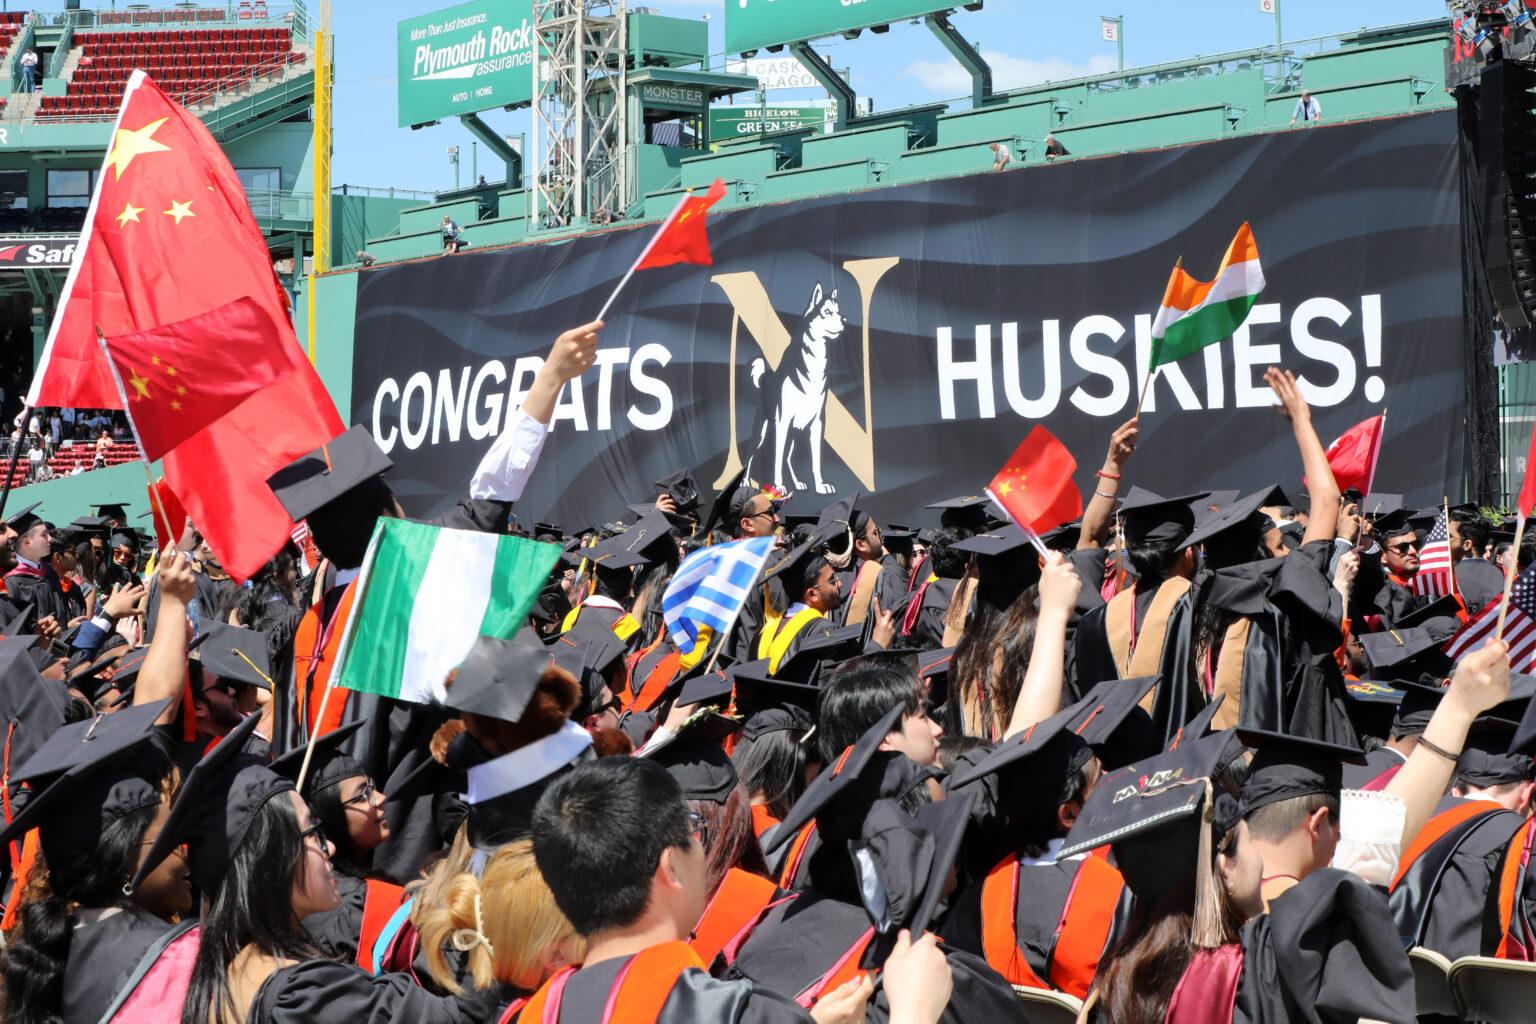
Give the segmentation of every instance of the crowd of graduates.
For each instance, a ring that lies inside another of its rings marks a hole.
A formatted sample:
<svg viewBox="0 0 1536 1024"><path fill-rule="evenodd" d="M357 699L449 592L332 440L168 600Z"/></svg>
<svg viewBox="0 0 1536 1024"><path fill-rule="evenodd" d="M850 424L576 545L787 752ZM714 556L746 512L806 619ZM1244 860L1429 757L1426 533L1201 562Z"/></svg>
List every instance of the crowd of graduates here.
<svg viewBox="0 0 1536 1024"><path fill-rule="evenodd" d="M1028 990L1059 992L1083 1002L1082 1019L1107 1023L1415 1020L1409 948L1525 959L1536 955L1536 880L1527 876L1536 776L1532 678L1511 673L1508 644L1491 638L1453 662L1443 647L1504 588L1492 524L1470 505L1448 514L1455 586L1440 596L1413 585L1428 519L1394 499L1340 492L1293 375L1266 374L1300 458L1274 471L1305 486L1162 497L1136 485L1137 420L1113 431L1083 516L1039 537L996 519L986 497L956 497L881 523L853 496L786 495L741 473L716 492L679 470L646 495L612 495L614 523L519 526L514 505L537 468L558 394L593 363L600 323L557 338L532 388L439 526L527 534L565 549L520 630L478 639L429 705L330 687L375 523L399 515L383 451L357 428L271 477L272 490L322 559L301 579L302 552L288 547L247 584L231 582L193 525L161 552L140 543L120 506L62 525L37 507L8 512L0 545L0 727L4 727L3 1020L17 1024L372 1022L575 1024L700 1021L930 1024L1029 1020ZM731 626L682 649L667 630L662 595L683 557L704 546L772 534L778 543Z"/></svg>

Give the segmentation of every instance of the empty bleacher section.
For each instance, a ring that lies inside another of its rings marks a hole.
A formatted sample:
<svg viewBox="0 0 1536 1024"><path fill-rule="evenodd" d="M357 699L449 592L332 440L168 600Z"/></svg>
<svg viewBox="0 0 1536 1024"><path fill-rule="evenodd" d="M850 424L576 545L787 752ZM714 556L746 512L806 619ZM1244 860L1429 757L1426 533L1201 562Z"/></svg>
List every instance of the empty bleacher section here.
<svg viewBox="0 0 1536 1024"><path fill-rule="evenodd" d="M73 39L81 51L65 96L45 96L38 111L39 119L62 116L110 118L115 115L126 81L136 68L144 71L177 100L192 107L242 83L282 72L288 65L304 61L304 52L295 49L288 28L179 28L75 31Z"/></svg>
<svg viewBox="0 0 1536 1024"><path fill-rule="evenodd" d="M1054 136L1074 159L1205 142L1287 129L1304 86L1321 102L1323 125L1365 118L1399 116L1455 105L1443 86L1447 22L1439 19L1222 54L1028 87L996 94L983 103L930 104L859 117L840 130L827 133L805 128L693 142L654 124L647 142L634 145L632 219L665 217L688 189L702 189L719 177L729 187L721 209L990 171L993 143L1006 144L1014 158L1012 173L1045 166L1046 136ZM532 192L509 181L494 206L445 205L449 195L403 214L397 230L368 239L367 251L382 261L441 253L438 225L444 212L451 212L471 247L500 244L600 226L600 219L573 225L541 223L526 208Z"/></svg>

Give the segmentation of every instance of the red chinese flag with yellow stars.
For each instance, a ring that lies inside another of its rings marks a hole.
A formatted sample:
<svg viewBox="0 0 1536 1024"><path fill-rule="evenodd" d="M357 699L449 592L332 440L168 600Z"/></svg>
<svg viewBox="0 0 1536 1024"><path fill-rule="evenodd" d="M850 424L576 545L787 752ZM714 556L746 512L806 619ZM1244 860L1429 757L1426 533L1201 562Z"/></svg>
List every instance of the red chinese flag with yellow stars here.
<svg viewBox="0 0 1536 1024"><path fill-rule="evenodd" d="M658 268L680 263L712 265L712 257L706 230L707 211L726 194L724 181L717 178L703 197L688 195L662 224L636 263L634 269Z"/></svg>
<svg viewBox="0 0 1536 1024"><path fill-rule="evenodd" d="M1069 450L1042 425L1033 428L1000 471L995 475L987 489L989 496L1006 511L1015 524L1036 534L1041 534L1075 518L1082 513L1081 497L1073 481L1076 463Z"/></svg>
<svg viewBox="0 0 1536 1024"><path fill-rule="evenodd" d="M287 344L265 310L250 298L241 298L218 309L169 325L131 334L107 337L106 344L128 400L128 414L146 457L157 460L270 384L306 365L296 345Z"/></svg>
<svg viewBox="0 0 1536 1024"><path fill-rule="evenodd" d="M96 336L117 337L178 325L243 299L263 311L294 359L302 363L284 295L273 271L270 254L238 178L223 151L200 120L171 99L138 70L130 78L56 315L28 399L29 405L120 408L123 404ZM292 523L265 482L272 473L345 429L318 375L306 364L268 383L166 453L164 475L227 570L236 580L250 577L288 538ZM213 337L209 345L228 345L234 357L246 359L248 338L232 343Z"/></svg>

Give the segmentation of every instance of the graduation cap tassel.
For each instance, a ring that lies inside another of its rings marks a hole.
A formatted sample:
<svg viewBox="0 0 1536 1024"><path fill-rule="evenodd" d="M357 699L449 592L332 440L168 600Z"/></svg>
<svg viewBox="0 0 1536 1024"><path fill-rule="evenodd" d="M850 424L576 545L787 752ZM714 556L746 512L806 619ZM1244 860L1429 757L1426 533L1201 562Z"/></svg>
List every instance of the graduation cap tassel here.
<svg viewBox="0 0 1536 1024"><path fill-rule="evenodd" d="M1205 793L1200 818L1198 856L1195 889L1195 901L1192 926L1192 941L1196 948L1212 949L1222 945L1222 934L1219 883L1215 877L1212 832L1214 802L1212 785L1209 780L1204 780Z"/></svg>

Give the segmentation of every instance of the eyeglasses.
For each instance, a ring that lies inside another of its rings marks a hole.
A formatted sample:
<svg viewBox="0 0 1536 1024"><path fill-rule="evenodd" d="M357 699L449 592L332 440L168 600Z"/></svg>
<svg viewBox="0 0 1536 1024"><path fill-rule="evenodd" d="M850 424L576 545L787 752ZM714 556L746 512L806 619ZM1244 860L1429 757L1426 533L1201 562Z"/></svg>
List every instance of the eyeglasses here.
<svg viewBox="0 0 1536 1024"><path fill-rule="evenodd" d="M324 853L328 844L328 840L323 832L322 827L319 823L315 823L300 833L301 842L311 838L315 839L320 850Z"/></svg>
<svg viewBox="0 0 1536 1024"><path fill-rule="evenodd" d="M1419 545L1415 542L1404 542L1388 546L1388 550L1398 554L1406 554L1419 549Z"/></svg>
<svg viewBox="0 0 1536 1024"><path fill-rule="evenodd" d="M342 801L343 806L351 806L356 805L365 807L370 805L377 791L370 780L365 782L352 798Z"/></svg>
<svg viewBox="0 0 1536 1024"><path fill-rule="evenodd" d="M690 831L693 838L697 839L701 846L707 848L709 843L709 832L707 820L703 814L695 810L690 809L687 813Z"/></svg>

